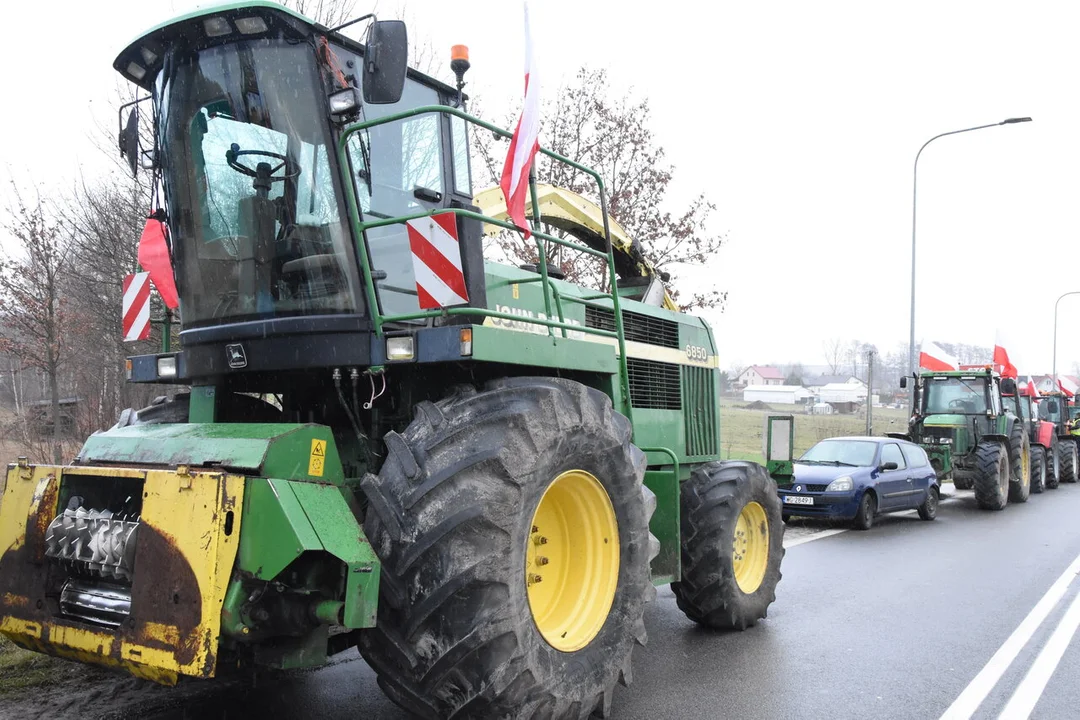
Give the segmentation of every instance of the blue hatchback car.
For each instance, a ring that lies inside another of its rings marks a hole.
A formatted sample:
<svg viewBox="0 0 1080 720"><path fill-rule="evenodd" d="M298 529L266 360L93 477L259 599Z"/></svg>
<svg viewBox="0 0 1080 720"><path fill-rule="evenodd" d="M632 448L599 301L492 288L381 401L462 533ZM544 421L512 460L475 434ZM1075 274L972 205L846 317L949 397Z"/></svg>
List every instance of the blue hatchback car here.
<svg viewBox="0 0 1080 720"><path fill-rule="evenodd" d="M878 514L915 509L923 520L933 520L936 516L940 491L939 481L924 451L917 445L900 439L873 437L840 437L819 441L795 462L793 482L778 485L785 522L790 515L853 520L856 529L868 530Z"/></svg>

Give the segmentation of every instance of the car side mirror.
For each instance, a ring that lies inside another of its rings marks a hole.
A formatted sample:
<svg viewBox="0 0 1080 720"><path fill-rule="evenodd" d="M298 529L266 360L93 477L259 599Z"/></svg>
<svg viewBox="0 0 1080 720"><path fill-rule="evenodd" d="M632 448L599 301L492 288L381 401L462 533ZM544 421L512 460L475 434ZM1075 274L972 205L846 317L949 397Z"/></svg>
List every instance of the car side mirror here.
<svg viewBox="0 0 1080 720"><path fill-rule="evenodd" d="M886 462L881 465L881 471L890 471L899 469L898 463L894 462Z"/></svg>
<svg viewBox="0 0 1080 720"><path fill-rule="evenodd" d="M900 379L900 388L902 389L906 389L908 384L907 381L908 380L907 376L902 376Z"/></svg>
<svg viewBox="0 0 1080 720"><path fill-rule="evenodd" d="M363 82L362 84L364 101L370 104L396 104L402 97L407 71L407 60L408 48L406 24L401 20L375 21L369 27L364 58Z"/></svg>

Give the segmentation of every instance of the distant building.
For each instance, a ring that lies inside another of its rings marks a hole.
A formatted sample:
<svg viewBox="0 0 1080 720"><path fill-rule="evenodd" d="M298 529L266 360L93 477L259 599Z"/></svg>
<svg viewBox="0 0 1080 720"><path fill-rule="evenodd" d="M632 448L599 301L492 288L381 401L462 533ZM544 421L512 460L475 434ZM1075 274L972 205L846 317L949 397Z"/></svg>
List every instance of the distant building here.
<svg viewBox="0 0 1080 720"><path fill-rule="evenodd" d="M748 402L760 402L776 404L802 404L807 403L811 396L808 390L800 386L776 385L749 385L743 391L743 401Z"/></svg>
<svg viewBox="0 0 1080 720"><path fill-rule="evenodd" d="M818 395L823 387L828 385L845 384L858 385L866 389L866 383L861 380L856 376L847 374L821 374L823 375L812 377L804 377L804 384L811 393Z"/></svg>
<svg viewBox="0 0 1080 720"><path fill-rule="evenodd" d="M783 385L785 378L784 374L774 367L752 365L746 369L735 378L734 385L741 387L772 385L776 386Z"/></svg>

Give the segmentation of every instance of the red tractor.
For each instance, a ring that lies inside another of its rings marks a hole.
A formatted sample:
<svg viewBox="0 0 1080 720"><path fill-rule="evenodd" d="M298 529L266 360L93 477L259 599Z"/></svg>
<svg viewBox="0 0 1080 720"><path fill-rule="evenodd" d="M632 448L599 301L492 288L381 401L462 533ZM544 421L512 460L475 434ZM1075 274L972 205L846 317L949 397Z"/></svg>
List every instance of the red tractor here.
<svg viewBox="0 0 1080 720"><path fill-rule="evenodd" d="M1074 483L1078 481L1078 468L1080 461L1078 454L1077 437L1072 434L1072 421L1069 414L1069 396L1059 391L1043 393L1038 403L1038 420L1048 422L1055 427L1056 453L1052 454L1058 465L1058 478L1059 482ZM1050 488L1057 484L1049 484Z"/></svg>
<svg viewBox="0 0 1080 720"><path fill-rule="evenodd" d="M1003 395L1004 406L1020 418L1028 434L1030 442L1030 451L1031 493L1041 493L1046 488L1057 488L1061 479L1061 464L1058 452L1057 432L1055 423L1039 419L1035 399L1021 388L1019 395Z"/></svg>

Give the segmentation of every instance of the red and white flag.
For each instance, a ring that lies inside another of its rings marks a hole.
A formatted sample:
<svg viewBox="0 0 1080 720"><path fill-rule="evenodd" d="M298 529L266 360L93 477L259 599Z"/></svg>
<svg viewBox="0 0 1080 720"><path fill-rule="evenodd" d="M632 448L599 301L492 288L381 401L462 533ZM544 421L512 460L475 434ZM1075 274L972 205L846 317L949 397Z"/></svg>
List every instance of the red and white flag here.
<svg viewBox="0 0 1080 720"><path fill-rule="evenodd" d="M1018 369L1012 360L1006 347L1006 343L999 329L996 336L995 345L993 353L993 360L994 370L1004 378L1018 378Z"/></svg>
<svg viewBox="0 0 1080 720"><path fill-rule="evenodd" d="M1028 374L1026 383L1024 383L1021 389L1021 394L1037 399L1041 396L1038 390L1037 385L1030 374Z"/></svg>
<svg viewBox="0 0 1080 720"><path fill-rule="evenodd" d="M932 341L924 341L920 347L919 368L933 371L944 371L959 370L959 361Z"/></svg>
<svg viewBox="0 0 1080 720"><path fill-rule="evenodd" d="M1080 390L1068 377L1059 376L1057 379L1058 386L1063 393L1070 398L1075 396L1078 390Z"/></svg>
<svg viewBox="0 0 1080 720"><path fill-rule="evenodd" d="M504 166L500 184L505 199L509 218L523 232L526 239L531 236L531 230L526 218L525 203L529 190L528 179L533 160L539 148L540 110L539 83L534 58L530 29L528 3L524 3L525 40L525 94L524 105L512 138Z"/></svg>
<svg viewBox="0 0 1080 720"><path fill-rule="evenodd" d="M122 322L123 342L146 340L150 338L150 280L148 272L128 274L123 281Z"/></svg>
<svg viewBox="0 0 1080 720"><path fill-rule="evenodd" d="M441 213L436 215L410 220L406 223L420 308L425 310L459 305L468 303L468 295L462 268L461 248L458 239L455 213Z"/></svg>
<svg viewBox="0 0 1080 720"><path fill-rule="evenodd" d="M178 297L170 255L165 236L165 226L163 222L152 217L147 219L139 242L138 253L138 261L142 268L149 273L153 283L167 308L175 310L178 306Z"/></svg>

